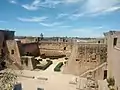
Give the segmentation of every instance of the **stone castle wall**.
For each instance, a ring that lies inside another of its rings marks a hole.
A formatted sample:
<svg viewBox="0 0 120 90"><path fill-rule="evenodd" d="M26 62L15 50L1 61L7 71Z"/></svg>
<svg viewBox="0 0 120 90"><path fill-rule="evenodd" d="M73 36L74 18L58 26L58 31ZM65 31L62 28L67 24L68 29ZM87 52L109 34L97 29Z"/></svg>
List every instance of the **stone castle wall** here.
<svg viewBox="0 0 120 90"><path fill-rule="evenodd" d="M102 63L105 62L107 57L106 58L107 54L107 48L105 44L85 44L85 43L83 44L81 43L77 45L77 47L76 51L73 52L75 53L71 53L73 57L70 57L67 64L65 69L64 72L65 73L69 73L77 75L79 75L87 71L88 70L93 69ZM73 49L75 47L74 45Z"/></svg>
<svg viewBox="0 0 120 90"><path fill-rule="evenodd" d="M69 56L71 52L72 46L72 44L71 43L59 42L41 42L39 45L40 54L43 55L41 54L45 54L47 56L55 56L64 55Z"/></svg>
<svg viewBox="0 0 120 90"><path fill-rule="evenodd" d="M22 53L22 55L26 55L27 54L33 56L39 56L40 55L38 45L38 43L25 43L27 44L22 44L21 47L22 51L21 49Z"/></svg>
<svg viewBox="0 0 120 90"><path fill-rule="evenodd" d="M7 51L7 53L9 57L9 59L18 64L21 65L21 62L19 50L17 43L15 40L7 40L6 42L7 48L8 53Z"/></svg>
<svg viewBox="0 0 120 90"><path fill-rule="evenodd" d="M2 53L3 48L4 50L3 44L4 40L4 36L3 32L0 32L0 56Z"/></svg>
<svg viewBox="0 0 120 90"><path fill-rule="evenodd" d="M108 64L108 77L106 78L114 78L115 80L115 86L119 87L118 88L118 90L120 90L120 64L119 66L120 62L120 31L112 31L105 33L105 36L107 40L107 46L108 44L107 51L108 49L107 53L108 51L108 56L107 60ZM115 37L117 39L115 42Z"/></svg>

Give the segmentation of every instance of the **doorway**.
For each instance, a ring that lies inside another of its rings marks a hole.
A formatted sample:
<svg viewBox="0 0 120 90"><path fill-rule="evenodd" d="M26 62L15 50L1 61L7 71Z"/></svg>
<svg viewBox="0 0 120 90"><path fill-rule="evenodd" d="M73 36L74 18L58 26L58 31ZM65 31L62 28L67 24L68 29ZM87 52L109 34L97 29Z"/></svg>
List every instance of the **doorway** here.
<svg viewBox="0 0 120 90"><path fill-rule="evenodd" d="M104 70L104 78L102 79L107 79L107 70Z"/></svg>

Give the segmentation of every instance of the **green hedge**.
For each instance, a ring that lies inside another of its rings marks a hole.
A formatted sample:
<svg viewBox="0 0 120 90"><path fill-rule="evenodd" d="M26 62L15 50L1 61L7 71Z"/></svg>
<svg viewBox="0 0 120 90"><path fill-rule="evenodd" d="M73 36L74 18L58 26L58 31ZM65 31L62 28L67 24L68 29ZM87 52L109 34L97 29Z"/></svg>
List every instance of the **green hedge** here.
<svg viewBox="0 0 120 90"><path fill-rule="evenodd" d="M63 62L60 62L54 69L54 71L59 71L57 72L62 71L59 69L63 66Z"/></svg>
<svg viewBox="0 0 120 90"><path fill-rule="evenodd" d="M53 62L49 60L48 62L47 60L47 64L43 66L39 66L38 68L44 70L48 68Z"/></svg>

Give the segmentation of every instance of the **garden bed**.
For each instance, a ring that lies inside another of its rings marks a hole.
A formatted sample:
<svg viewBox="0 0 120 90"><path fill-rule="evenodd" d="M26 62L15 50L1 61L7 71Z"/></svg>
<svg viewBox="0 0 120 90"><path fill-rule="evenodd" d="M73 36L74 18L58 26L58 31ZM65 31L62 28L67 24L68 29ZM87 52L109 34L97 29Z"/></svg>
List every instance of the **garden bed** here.
<svg viewBox="0 0 120 90"><path fill-rule="evenodd" d="M49 60L47 60L47 64L46 64L42 66L38 66L35 68L38 68L42 70L44 70L48 68L53 62Z"/></svg>
<svg viewBox="0 0 120 90"><path fill-rule="evenodd" d="M61 70L59 69L63 66L63 62L60 62L54 69L54 71L60 72Z"/></svg>

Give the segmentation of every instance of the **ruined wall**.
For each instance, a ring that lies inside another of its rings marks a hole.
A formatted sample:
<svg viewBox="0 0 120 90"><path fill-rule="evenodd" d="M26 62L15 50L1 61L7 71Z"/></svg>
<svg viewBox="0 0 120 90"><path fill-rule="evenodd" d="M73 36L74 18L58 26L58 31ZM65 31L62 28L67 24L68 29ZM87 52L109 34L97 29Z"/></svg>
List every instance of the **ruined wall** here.
<svg viewBox="0 0 120 90"><path fill-rule="evenodd" d="M21 41L16 41L17 43L20 55L21 57L23 54L22 44Z"/></svg>
<svg viewBox="0 0 120 90"><path fill-rule="evenodd" d="M110 31L112 32L107 32L105 35L107 39L107 43L108 47L107 46L108 50L107 48L108 52L108 56L107 60L108 64L108 78L112 77L113 78L114 76L116 86L118 87L118 90L120 90L120 64L119 66L120 62L120 31ZM117 39L115 42L114 38L118 38Z"/></svg>
<svg viewBox="0 0 120 90"><path fill-rule="evenodd" d="M45 54L47 56L54 56L65 55L69 56L71 52L72 46L72 44L71 43L57 42L51 42L47 41L49 42L42 42L39 44L39 48L41 56L43 54Z"/></svg>
<svg viewBox="0 0 120 90"><path fill-rule="evenodd" d="M76 52L75 49L71 51L75 53L71 53L72 55L70 56L73 56L69 58L68 62L64 71L64 73L69 73L77 75L79 75L87 71L88 70L93 69L102 63L106 61L107 55L107 49L105 44L86 44L84 43L85 44L80 43L82 44L77 44ZM76 47L75 45L73 48Z"/></svg>
<svg viewBox="0 0 120 90"><path fill-rule="evenodd" d="M4 39L4 35L1 31L0 34L0 69L2 69L1 63L3 62L3 53L5 53L5 48L4 50L5 45L4 47L5 42Z"/></svg>
<svg viewBox="0 0 120 90"><path fill-rule="evenodd" d="M20 55L27 55L28 52L28 56L36 56L43 55L43 54L47 56L58 56L65 55L69 57L70 53L71 53L72 45L71 43L58 42L54 42L46 41L47 42L33 43L23 43L25 44L21 43L23 45L18 45L22 54Z"/></svg>
<svg viewBox="0 0 120 90"><path fill-rule="evenodd" d="M0 69L3 69L4 67L3 65L1 65L1 63L6 63L6 61L8 61L8 58L7 58L9 56L11 58L11 55L8 53L10 48L14 48L16 50L17 47L16 47L17 46L16 43L13 42L12 41L14 41L14 31L9 31L9 30L0 30ZM15 55L16 57L13 59L13 62L15 59L18 59L18 57L19 55L17 56L17 55ZM8 43L8 40L10 41L10 43ZM19 51L16 51L17 53L19 53ZM6 64L5 65L8 65L9 63ZM14 45L12 46L12 45ZM11 40L11 41L10 40ZM13 43L14 43L14 44ZM18 60L19 61L19 60Z"/></svg>
<svg viewBox="0 0 120 90"><path fill-rule="evenodd" d="M4 35L1 31L0 34L0 56L2 53L3 48L4 49L3 45L4 39Z"/></svg>
<svg viewBox="0 0 120 90"><path fill-rule="evenodd" d="M27 38L19 39L21 42L22 43L31 43L39 41L38 40L38 38L36 37L25 37Z"/></svg>
<svg viewBox="0 0 120 90"><path fill-rule="evenodd" d="M21 62L20 55L17 43L15 40L7 40L6 43L8 52L7 53L10 59L15 62L19 64L20 66L21 64Z"/></svg>
<svg viewBox="0 0 120 90"><path fill-rule="evenodd" d="M35 69L36 65L36 64L35 60L33 56L23 56L21 57L21 61L22 67L26 70L31 70Z"/></svg>
<svg viewBox="0 0 120 90"><path fill-rule="evenodd" d="M78 41L76 42L83 43L101 43L101 44L105 43L105 39L103 38L81 38L76 40Z"/></svg>
<svg viewBox="0 0 120 90"><path fill-rule="evenodd" d="M27 55L34 56L39 56L40 55L38 45L38 43L25 43L27 44L22 44L22 48L21 48L23 52L22 55L29 54Z"/></svg>
<svg viewBox="0 0 120 90"><path fill-rule="evenodd" d="M106 61L107 57L107 46L104 44L79 44L78 49L78 58L79 58L81 62L86 63L88 62L88 64L93 63L91 64L97 63L95 64L100 64Z"/></svg>
<svg viewBox="0 0 120 90"><path fill-rule="evenodd" d="M111 52L112 56L111 54L112 58L111 57L112 62L112 68L111 66L112 70L111 68L112 73L112 77L113 76L115 80L116 86L118 86L118 90L120 90L120 48L114 47L113 52ZM109 78L109 77L108 76L108 78Z"/></svg>

